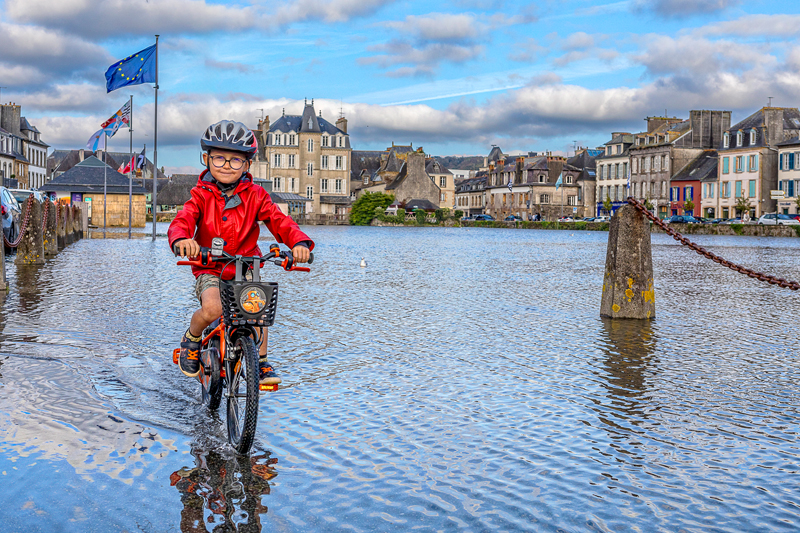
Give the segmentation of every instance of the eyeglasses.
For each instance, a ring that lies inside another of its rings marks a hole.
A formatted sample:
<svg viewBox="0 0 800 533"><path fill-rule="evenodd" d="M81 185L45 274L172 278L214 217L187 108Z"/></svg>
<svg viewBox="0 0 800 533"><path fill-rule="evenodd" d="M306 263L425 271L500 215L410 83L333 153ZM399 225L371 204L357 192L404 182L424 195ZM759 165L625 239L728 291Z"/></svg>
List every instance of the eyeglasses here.
<svg viewBox="0 0 800 533"><path fill-rule="evenodd" d="M227 162L232 170L238 170L242 168L247 160L240 158L236 157L229 159L224 158L226 157L219 155L215 156L210 156L210 161L216 168L220 168L224 167L225 163Z"/></svg>

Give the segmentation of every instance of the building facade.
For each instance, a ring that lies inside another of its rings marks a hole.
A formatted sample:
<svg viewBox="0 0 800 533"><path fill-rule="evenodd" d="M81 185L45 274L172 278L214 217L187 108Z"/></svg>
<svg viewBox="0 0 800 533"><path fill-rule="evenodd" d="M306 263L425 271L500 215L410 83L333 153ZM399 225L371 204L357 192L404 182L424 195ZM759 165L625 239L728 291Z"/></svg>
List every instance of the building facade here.
<svg viewBox="0 0 800 533"><path fill-rule="evenodd" d="M4 180L16 179L16 188L40 188L47 180L46 166L48 145L42 141L40 132L21 114L21 106L12 103L0 105L0 130L5 133L0 133L0 145L5 138L6 151L0 150L5 155L0 157L0 170L3 174ZM15 159L11 165L9 154Z"/></svg>
<svg viewBox="0 0 800 533"><path fill-rule="evenodd" d="M307 214L346 214L351 204L350 191L350 174L351 152L350 139L347 133L347 120L341 116L334 125L316 113L313 101L305 103L302 115L283 115L271 125L268 117L260 122L256 131L260 147L259 154L254 162L253 169L257 174L253 178L271 182L273 192L297 194L311 201L298 203Z"/></svg>
<svg viewBox="0 0 800 533"><path fill-rule="evenodd" d="M776 200L771 199L770 191L778 189L779 159L777 145L800 135L800 111L794 108L765 107L725 131L719 151L719 175L717 197L714 206L714 217L733 218L747 213L752 218L757 218L766 213L776 212L777 207Z"/></svg>
<svg viewBox="0 0 800 533"><path fill-rule="evenodd" d="M717 150L704 150L701 154L673 176L670 182L670 215L684 215L701 216L700 213L706 213L702 207L702 201L708 189L708 181L717 177L718 155Z"/></svg>
<svg viewBox="0 0 800 533"><path fill-rule="evenodd" d="M778 189L784 192L785 198L777 201L779 212L785 214L800 214L800 208L798 204L800 181L800 136L778 144L778 156L779 160L778 179Z"/></svg>
<svg viewBox="0 0 800 533"><path fill-rule="evenodd" d="M620 132L614 132L610 141L604 144L604 153L596 158L596 215L602 214L611 215L624 204L628 194L627 188L629 172L629 150L635 141L632 133ZM606 210L605 205L608 200L611 204L611 210Z"/></svg>
<svg viewBox="0 0 800 533"><path fill-rule="evenodd" d="M460 210L467 216L473 216L479 214L484 214L484 208L486 199L485 191L487 176L483 176L466 179L461 181L456 185L455 192L455 210Z"/></svg>
<svg viewBox="0 0 800 533"><path fill-rule="evenodd" d="M440 189L439 209L453 209L455 205L455 183L453 174L448 169L443 166L434 158L428 158L426 162L425 170L428 175Z"/></svg>

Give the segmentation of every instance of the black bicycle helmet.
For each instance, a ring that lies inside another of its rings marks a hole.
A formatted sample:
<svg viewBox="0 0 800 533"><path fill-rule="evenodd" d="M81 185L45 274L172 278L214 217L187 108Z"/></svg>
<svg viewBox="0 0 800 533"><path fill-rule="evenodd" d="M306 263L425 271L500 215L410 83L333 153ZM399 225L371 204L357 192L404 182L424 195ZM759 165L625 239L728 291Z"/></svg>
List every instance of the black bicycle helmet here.
<svg viewBox="0 0 800 533"><path fill-rule="evenodd" d="M257 143L256 138L252 131L240 122L228 120L223 120L208 127L201 138L201 148L206 152L213 148L243 153L249 159L253 157L257 150Z"/></svg>

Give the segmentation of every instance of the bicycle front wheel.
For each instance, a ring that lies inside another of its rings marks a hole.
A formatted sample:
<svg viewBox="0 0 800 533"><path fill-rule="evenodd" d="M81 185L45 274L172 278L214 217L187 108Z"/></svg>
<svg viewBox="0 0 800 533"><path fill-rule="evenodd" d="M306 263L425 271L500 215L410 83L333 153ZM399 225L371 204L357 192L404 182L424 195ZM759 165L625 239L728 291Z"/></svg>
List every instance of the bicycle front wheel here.
<svg viewBox="0 0 800 533"><path fill-rule="evenodd" d="M253 339L246 337L238 337L235 342L233 348L233 357L230 361L230 369L227 373L228 387L227 410L227 422L229 441L234 448L241 454L247 454L253 444L257 423L259 396L258 356Z"/></svg>

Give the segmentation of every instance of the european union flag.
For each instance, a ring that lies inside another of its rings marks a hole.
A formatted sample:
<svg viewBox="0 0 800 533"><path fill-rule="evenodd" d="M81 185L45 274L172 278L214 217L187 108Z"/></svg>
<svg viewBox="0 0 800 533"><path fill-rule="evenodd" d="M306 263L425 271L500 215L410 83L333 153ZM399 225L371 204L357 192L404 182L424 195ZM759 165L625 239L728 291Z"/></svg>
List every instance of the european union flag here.
<svg viewBox="0 0 800 533"><path fill-rule="evenodd" d="M153 45L110 66L105 74L107 82L107 93L125 86L146 83L154 83L156 80L156 56L157 44Z"/></svg>

